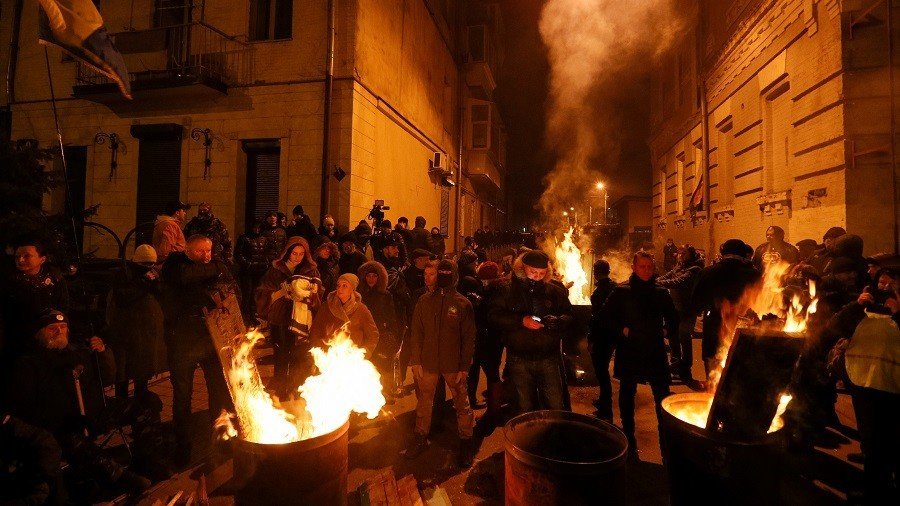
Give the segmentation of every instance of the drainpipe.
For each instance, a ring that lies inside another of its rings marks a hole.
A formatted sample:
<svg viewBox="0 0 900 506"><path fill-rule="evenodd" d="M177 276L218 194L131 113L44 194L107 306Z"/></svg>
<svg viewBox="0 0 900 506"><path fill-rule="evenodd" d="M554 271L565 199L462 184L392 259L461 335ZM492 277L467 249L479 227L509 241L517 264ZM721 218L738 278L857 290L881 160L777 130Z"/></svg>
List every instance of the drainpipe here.
<svg viewBox="0 0 900 506"><path fill-rule="evenodd" d="M454 214L455 224L454 228L455 230L453 243L455 251L460 251L460 247L462 204L461 198L462 194L462 179L465 133L465 85L466 63L464 58L458 56L459 64L459 70L457 91L458 97L458 163L459 167L456 176L456 209ZM457 55L462 55L463 47L461 42L465 29L465 17L464 12L459 12L457 22L458 31L457 32Z"/></svg>
<svg viewBox="0 0 900 506"><path fill-rule="evenodd" d="M700 109L701 117L701 128L702 172L704 179L704 198L706 206L708 233L707 253L710 257L714 255L713 249L714 243L714 222L711 210L710 187L709 134L710 136L708 101L706 86L703 69L703 31L702 6L698 5L696 37L696 63L697 81L699 88Z"/></svg>
<svg viewBox="0 0 900 506"><path fill-rule="evenodd" d="M15 80L17 64L19 45L21 19L24 0L17 0L14 6L13 13L13 22L11 36L9 45L10 49L7 76L7 106L9 107L15 100Z"/></svg>
<svg viewBox="0 0 900 506"><path fill-rule="evenodd" d="M898 189L896 158L896 147L895 98L894 75L894 44L893 21L893 1L887 1L888 15L887 25L888 35L888 59L890 106L890 133L891 137L890 148L891 167L892 175L894 226L893 225L894 247L894 253L900 253L900 202L900 193Z"/></svg>
<svg viewBox="0 0 900 506"><path fill-rule="evenodd" d="M329 167L330 133L330 119L332 103L333 85L334 52L335 34L335 0L328 0L327 5L328 15L326 63L325 70L323 114L323 133L320 208L320 222L328 212L329 204Z"/></svg>

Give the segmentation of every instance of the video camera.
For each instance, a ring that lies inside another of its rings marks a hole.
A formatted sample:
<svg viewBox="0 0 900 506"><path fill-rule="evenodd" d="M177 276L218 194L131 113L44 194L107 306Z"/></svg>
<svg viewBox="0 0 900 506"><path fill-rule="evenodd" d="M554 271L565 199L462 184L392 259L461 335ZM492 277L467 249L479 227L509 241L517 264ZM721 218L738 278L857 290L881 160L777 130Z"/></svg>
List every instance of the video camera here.
<svg viewBox="0 0 900 506"><path fill-rule="evenodd" d="M390 207L384 205L384 200L378 199L374 201L373 206L368 215L367 218L373 220L373 229L376 230L380 228L385 215L384 211L390 210Z"/></svg>

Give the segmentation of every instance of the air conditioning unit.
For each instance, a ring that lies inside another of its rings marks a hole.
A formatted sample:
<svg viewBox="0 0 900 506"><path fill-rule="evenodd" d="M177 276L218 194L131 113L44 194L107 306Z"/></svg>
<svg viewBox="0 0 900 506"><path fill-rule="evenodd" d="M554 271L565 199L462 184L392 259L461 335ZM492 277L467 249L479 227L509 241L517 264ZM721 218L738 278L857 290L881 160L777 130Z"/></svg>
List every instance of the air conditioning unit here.
<svg viewBox="0 0 900 506"><path fill-rule="evenodd" d="M433 156L431 162L431 168L434 170L441 170L445 169L445 158L442 152L437 151L433 153Z"/></svg>
<svg viewBox="0 0 900 506"><path fill-rule="evenodd" d="M446 186L454 186L455 182L453 181L454 175L453 171L446 167L447 164L445 156L442 152L434 152L430 164L429 174L436 178L441 185Z"/></svg>

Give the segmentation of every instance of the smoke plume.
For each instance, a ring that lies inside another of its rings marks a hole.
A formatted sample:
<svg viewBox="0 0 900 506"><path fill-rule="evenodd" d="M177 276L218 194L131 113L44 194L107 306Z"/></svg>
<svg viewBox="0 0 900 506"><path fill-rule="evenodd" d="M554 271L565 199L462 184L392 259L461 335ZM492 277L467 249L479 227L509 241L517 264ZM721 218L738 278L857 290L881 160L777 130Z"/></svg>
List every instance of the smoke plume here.
<svg viewBox="0 0 900 506"><path fill-rule="evenodd" d="M547 125L547 144L557 157L556 166L545 179L545 189L538 207L551 230L558 229L563 210L577 205L586 213L586 196L597 180L604 180L617 195L635 192L648 193L650 185L649 152L646 146L649 120L649 77L657 57L668 48L682 24L672 5L678 0L548 0L544 6L539 25L542 38L547 47L551 69ZM642 177L629 176L622 178L633 183L616 186L621 174L645 171ZM596 211L602 210L602 204L595 203ZM578 221L587 222L583 214Z"/></svg>

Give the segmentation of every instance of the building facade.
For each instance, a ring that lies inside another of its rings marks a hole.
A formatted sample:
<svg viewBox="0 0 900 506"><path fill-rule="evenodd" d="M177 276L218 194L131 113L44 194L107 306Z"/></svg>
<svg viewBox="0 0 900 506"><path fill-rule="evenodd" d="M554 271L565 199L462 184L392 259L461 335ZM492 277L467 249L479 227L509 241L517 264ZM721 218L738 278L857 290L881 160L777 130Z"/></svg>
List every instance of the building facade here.
<svg viewBox="0 0 900 506"><path fill-rule="evenodd" d="M477 98L489 107L487 140L483 142L481 110L473 107L477 90L495 86L499 17L490 2L441 0L341 0L325 1L259 0L136 0L132 2L103 2L101 14L128 66L135 99L125 101L108 80L51 47L48 56L67 161L73 203L100 206L94 220L111 228L120 237L159 214L166 202L176 198L191 203L207 202L235 236L268 211L289 212L298 203L316 221L327 212L335 216L340 229L352 228L367 216L377 198L392 208L386 218L425 216L429 227L439 226L452 243L485 224L502 225L503 179L502 124L488 92ZM54 145L56 136L43 48L37 44L38 9L27 3L20 19L13 97L3 91L12 116L11 139L35 139L42 146ZM113 246L108 237L87 230L84 249L108 257ZM15 16L4 15L0 27L2 40L13 40ZM50 209L62 209L63 198L56 194L46 203ZM10 13L15 2L3 0L3 13ZM7 68L13 48L6 50L1 63ZM481 82L469 77L477 70L483 74ZM483 49L489 40L492 54Z"/></svg>
<svg viewBox="0 0 900 506"><path fill-rule="evenodd" d="M765 229L772 224L783 228L790 243L809 238L820 241L827 228L841 226L864 239L866 253L896 251L898 219L896 149L896 93L892 79L896 63L891 39L898 37L898 11L890 0L704 0L694 4L692 28L687 30L661 63L652 104L653 232L657 248L669 238L714 252L728 238L739 238L754 246L765 241Z"/></svg>

